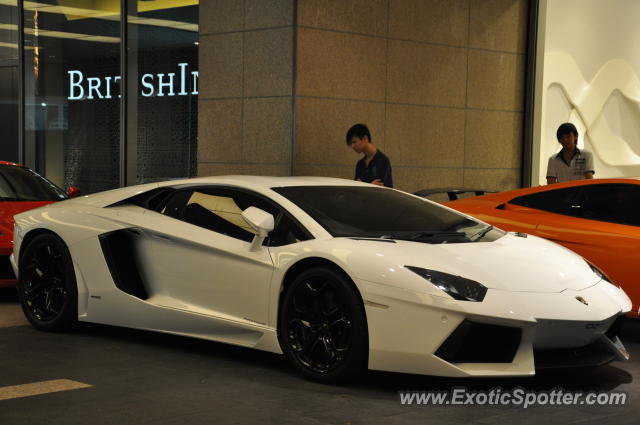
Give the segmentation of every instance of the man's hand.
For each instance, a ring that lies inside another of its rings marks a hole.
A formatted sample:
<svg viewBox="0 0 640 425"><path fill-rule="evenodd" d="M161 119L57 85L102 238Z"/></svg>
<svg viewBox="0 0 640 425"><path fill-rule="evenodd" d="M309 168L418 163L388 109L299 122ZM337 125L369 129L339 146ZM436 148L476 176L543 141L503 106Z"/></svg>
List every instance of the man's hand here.
<svg viewBox="0 0 640 425"><path fill-rule="evenodd" d="M380 186L384 186L384 184L381 179L375 179L370 183Z"/></svg>

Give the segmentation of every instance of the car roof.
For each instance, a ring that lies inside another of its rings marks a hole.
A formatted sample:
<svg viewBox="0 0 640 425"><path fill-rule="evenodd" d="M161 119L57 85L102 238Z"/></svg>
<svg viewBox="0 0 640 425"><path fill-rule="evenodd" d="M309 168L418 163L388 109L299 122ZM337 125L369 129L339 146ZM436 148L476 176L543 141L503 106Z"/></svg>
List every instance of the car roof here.
<svg viewBox="0 0 640 425"><path fill-rule="evenodd" d="M640 177L620 177L618 178L584 179L525 188L516 189L460 199L442 203L445 205L453 207L465 205L496 204L507 202L517 197L538 193L542 193L565 188L575 187L590 186L602 184L625 184L640 185Z"/></svg>
<svg viewBox="0 0 640 425"><path fill-rule="evenodd" d="M104 207L147 191L162 187L191 187L201 185L220 185L243 188L263 192L268 191L272 188L281 187L304 186L357 186L384 189L384 188L366 183L338 178L322 177L280 177L237 175L228 175L174 180L130 186L79 197L66 201L67 206L77 202L98 207Z"/></svg>
<svg viewBox="0 0 640 425"><path fill-rule="evenodd" d="M235 175L202 177L162 182L161 186L191 185L204 184L234 184L253 186L259 186L263 188L299 186L366 186L371 187L370 184L338 178L311 176L287 176L283 177L269 176Z"/></svg>
<svg viewBox="0 0 640 425"><path fill-rule="evenodd" d="M584 179L569 181L570 182L555 183L552 185L545 185L542 187L567 187L587 185L597 184L616 183L623 183L640 184L640 177L615 177L613 178L604 178Z"/></svg>
<svg viewBox="0 0 640 425"><path fill-rule="evenodd" d="M466 198L462 200L485 199L507 199L528 194L544 192L565 188L596 185L603 184L629 184L640 185L640 177L622 177L618 178L584 179L552 184L512 190L475 197Z"/></svg>

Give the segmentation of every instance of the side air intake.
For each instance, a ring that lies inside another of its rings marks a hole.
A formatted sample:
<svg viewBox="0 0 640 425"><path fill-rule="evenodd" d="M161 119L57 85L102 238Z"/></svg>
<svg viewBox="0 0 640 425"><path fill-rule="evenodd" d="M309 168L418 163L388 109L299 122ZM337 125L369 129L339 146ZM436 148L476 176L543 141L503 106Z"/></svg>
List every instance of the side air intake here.
<svg viewBox="0 0 640 425"><path fill-rule="evenodd" d="M459 325L436 351L435 355L451 363L511 363L514 358L520 344L522 333L520 328L478 323L465 320Z"/></svg>
<svg viewBox="0 0 640 425"><path fill-rule="evenodd" d="M140 233L135 229L125 229L103 234L99 236L100 242L104 256L115 284L118 289L131 295L144 300L148 299L148 293L145 287L140 270L135 249L136 240L140 237Z"/></svg>

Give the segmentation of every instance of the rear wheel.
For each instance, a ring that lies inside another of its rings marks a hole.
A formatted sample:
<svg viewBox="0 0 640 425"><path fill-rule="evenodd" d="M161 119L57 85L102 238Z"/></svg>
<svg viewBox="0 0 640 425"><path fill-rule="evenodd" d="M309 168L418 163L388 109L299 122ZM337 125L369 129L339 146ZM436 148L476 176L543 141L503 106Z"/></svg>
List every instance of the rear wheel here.
<svg viewBox="0 0 640 425"><path fill-rule="evenodd" d="M287 289L283 297L279 317L278 335L282 349L290 360L305 377L318 381L328 383L344 382L355 377L366 368L368 352L368 341L366 319L362 300L352 284L341 273L326 267L316 267L300 274Z"/></svg>
<svg viewBox="0 0 640 425"><path fill-rule="evenodd" d="M77 287L74 270L70 254L64 242L58 237L49 233L37 235L24 249L19 261L19 276L17 288L22 308L27 318L33 326L41 330L54 331L66 330L75 324L77 320Z"/></svg>

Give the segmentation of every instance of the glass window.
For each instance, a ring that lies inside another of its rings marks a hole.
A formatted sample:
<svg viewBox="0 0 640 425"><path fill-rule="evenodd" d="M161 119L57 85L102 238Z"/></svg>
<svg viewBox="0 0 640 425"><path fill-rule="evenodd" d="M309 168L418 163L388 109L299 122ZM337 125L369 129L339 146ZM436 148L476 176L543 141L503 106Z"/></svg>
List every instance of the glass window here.
<svg viewBox="0 0 640 425"><path fill-rule="evenodd" d="M248 241L252 239L256 233L246 222L241 216L243 209L238 204L237 199L231 193L223 194L213 194L194 191L188 200L181 217L182 220L223 234Z"/></svg>
<svg viewBox="0 0 640 425"><path fill-rule="evenodd" d="M578 203L579 208L576 208L576 215L583 218L628 225L640 226L640 186L624 184L598 184L596 185L585 186Z"/></svg>
<svg viewBox="0 0 640 425"><path fill-rule="evenodd" d="M19 15L17 5L17 0L5 0L0 3L0 65L5 65L12 60L16 62L15 65L17 65L18 57L18 23Z"/></svg>
<svg viewBox="0 0 640 425"><path fill-rule="evenodd" d="M274 230L269 235L268 246L282 246L311 239L310 234L305 230L286 213L281 213L278 217L276 221Z"/></svg>
<svg viewBox="0 0 640 425"><path fill-rule="evenodd" d="M335 186L305 186L301 187L271 188L297 205L312 217L330 233L337 237L367 237L417 240L429 242L467 242L485 226L458 213L451 211L431 202L394 190L371 187Z"/></svg>
<svg viewBox="0 0 640 425"><path fill-rule="evenodd" d="M228 189L196 189L178 191L169 198L165 206L161 209L161 213L165 214L197 226L204 228L242 240L251 241L256 233L246 222L241 215L246 208L253 206L261 209L271 214L276 218L279 211L271 205L263 200L247 193Z"/></svg>
<svg viewBox="0 0 640 425"><path fill-rule="evenodd" d="M128 0L128 100L128 184L142 183L196 175L198 70L198 0L187 0L169 2Z"/></svg>
<svg viewBox="0 0 640 425"><path fill-rule="evenodd" d="M249 192L223 188L200 188L196 189L185 189L176 191L159 208L161 213L198 226L242 240L251 241L256 233L246 222L241 215L244 210L253 206L269 213L274 217L275 225L264 244L271 246L279 246L311 239L311 235L287 213L270 201Z"/></svg>
<svg viewBox="0 0 640 425"><path fill-rule="evenodd" d="M0 201L58 201L68 198L64 191L36 173L26 168L8 165L0 165Z"/></svg>
<svg viewBox="0 0 640 425"><path fill-rule="evenodd" d="M0 160L15 162L19 160L18 149L19 127L19 116L18 89L19 85L18 44L18 24L19 16L16 0L1 1L0 8L0 117L2 117L2 140L0 144Z"/></svg>
<svg viewBox="0 0 640 425"><path fill-rule="evenodd" d="M582 187L564 188L563 189L551 190L523 196L512 199L509 203L512 204L559 214L570 215L575 215L576 206L574 202Z"/></svg>
<svg viewBox="0 0 640 425"><path fill-rule="evenodd" d="M36 2L24 2L25 78L25 163L57 184L65 186L79 186L84 194L118 187L120 182L120 99L120 2L62 2L55 0L40 0Z"/></svg>
<svg viewBox="0 0 640 425"><path fill-rule="evenodd" d="M76 1L43 0L36 2L24 2L25 68L25 163L59 185L80 187L84 194L118 187L122 183L131 184L195 176L197 161L198 29L198 0L164 1ZM121 32L121 4L126 4L127 39L123 39ZM122 93L126 93L126 123L121 123ZM126 43L126 69L121 69L122 43ZM126 76L127 86L121 87L123 70ZM122 157L127 159L125 164L120 163ZM122 141L126 152L121 152Z"/></svg>

